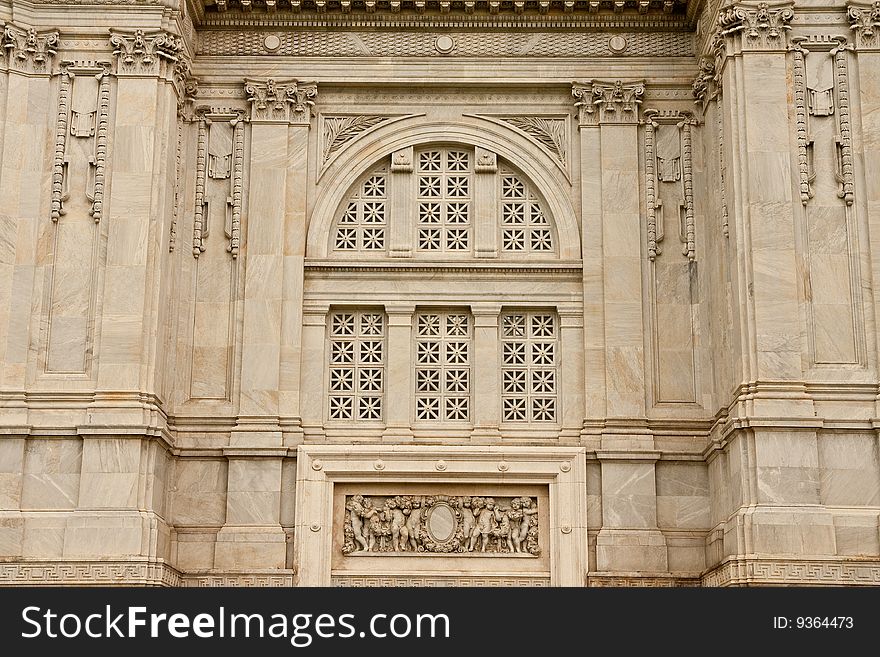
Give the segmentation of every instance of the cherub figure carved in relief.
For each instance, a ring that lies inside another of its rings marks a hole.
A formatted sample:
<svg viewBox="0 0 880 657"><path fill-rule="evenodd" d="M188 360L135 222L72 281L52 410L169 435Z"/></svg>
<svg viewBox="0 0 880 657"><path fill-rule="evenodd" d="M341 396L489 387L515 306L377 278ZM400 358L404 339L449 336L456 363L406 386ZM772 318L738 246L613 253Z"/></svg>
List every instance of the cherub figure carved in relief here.
<svg viewBox="0 0 880 657"><path fill-rule="evenodd" d="M507 506L503 507L496 507L494 511L494 517L496 524L492 531L492 535L497 539L497 552L504 552L505 544L508 552L514 552L514 546L512 540L512 531L510 514L511 508Z"/></svg>
<svg viewBox="0 0 880 657"><path fill-rule="evenodd" d="M480 551L485 552L495 524L495 503L492 497L485 498L475 497L472 500L472 504L476 517L476 525L472 533L470 541L468 545L468 551L474 551L478 540L480 540Z"/></svg>
<svg viewBox="0 0 880 657"><path fill-rule="evenodd" d="M355 495L346 502L345 507L349 514L349 520L352 528L353 538L357 543L361 550L368 550L368 544L364 534L364 528L363 517L365 512L364 503L364 499L362 495Z"/></svg>
<svg viewBox="0 0 880 657"><path fill-rule="evenodd" d="M405 551L409 535L406 526L407 517L401 507L402 501L398 496L387 499L384 512L390 523L390 532L393 551Z"/></svg>
<svg viewBox="0 0 880 657"><path fill-rule="evenodd" d="M471 536L476 525L476 520L472 506L472 498L469 496L463 496L458 498L458 509L461 514L462 532L463 540L465 543L462 547L467 550Z"/></svg>
<svg viewBox="0 0 880 657"><path fill-rule="evenodd" d="M408 536L408 546L411 551L418 552L421 546L419 540L422 517L422 499L413 497L404 503L403 511L407 516L405 526Z"/></svg>

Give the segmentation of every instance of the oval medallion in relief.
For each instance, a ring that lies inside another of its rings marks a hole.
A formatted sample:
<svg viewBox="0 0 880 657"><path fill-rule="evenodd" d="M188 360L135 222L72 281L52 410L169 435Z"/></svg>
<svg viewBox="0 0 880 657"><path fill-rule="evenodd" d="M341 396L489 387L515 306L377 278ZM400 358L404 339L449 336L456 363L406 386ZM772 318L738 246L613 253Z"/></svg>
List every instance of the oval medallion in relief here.
<svg viewBox="0 0 880 657"><path fill-rule="evenodd" d="M454 536L456 526L455 515L450 506L444 503L434 505L428 512L426 524L429 535L435 541L439 543L444 543L450 540Z"/></svg>

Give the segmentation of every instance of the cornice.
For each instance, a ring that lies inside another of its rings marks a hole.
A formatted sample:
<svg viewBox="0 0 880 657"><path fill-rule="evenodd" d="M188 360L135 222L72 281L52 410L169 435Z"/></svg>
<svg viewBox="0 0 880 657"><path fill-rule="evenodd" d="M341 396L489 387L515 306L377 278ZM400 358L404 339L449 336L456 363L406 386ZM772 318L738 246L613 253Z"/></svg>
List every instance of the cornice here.
<svg viewBox="0 0 880 657"><path fill-rule="evenodd" d="M203 0L197 4L204 6L206 17L212 13L259 13L276 14L281 13L333 15L355 15L392 14L427 16L439 14L456 15L517 15L592 14L607 13L640 15L651 14L685 14L688 0L476 0Z"/></svg>
<svg viewBox="0 0 880 657"><path fill-rule="evenodd" d="M306 272L347 274L352 273L367 274L408 273L436 275L437 274L470 274L481 273L524 276L540 274L564 274L575 276L582 276L582 266L580 262L572 263L532 263L528 262L516 263L486 263L464 262L460 263L440 262L420 262L397 263L385 262L375 263L348 261L321 260L304 263Z"/></svg>

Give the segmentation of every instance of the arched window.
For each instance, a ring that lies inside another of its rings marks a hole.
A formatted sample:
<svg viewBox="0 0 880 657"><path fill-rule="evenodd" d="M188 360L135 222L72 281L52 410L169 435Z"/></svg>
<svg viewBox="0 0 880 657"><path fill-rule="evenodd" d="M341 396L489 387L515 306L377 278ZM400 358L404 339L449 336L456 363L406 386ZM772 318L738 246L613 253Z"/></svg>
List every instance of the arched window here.
<svg viewBox="0 0 880 657"><path fill-rule="evenodd" d="M351 258L385 256L393 249L412 257L461 259L474 256L508 258L532 257L540 259L555 258L558 252L555 229L538 192L526 178L508 163L500 162L491 154L491 164L477 162L476 148L462 146L425 146L413 150L406 158L406 164L390 166L391 157L379 163L357 181L340 207L331 232L330 251L333 257Z"/></svg>

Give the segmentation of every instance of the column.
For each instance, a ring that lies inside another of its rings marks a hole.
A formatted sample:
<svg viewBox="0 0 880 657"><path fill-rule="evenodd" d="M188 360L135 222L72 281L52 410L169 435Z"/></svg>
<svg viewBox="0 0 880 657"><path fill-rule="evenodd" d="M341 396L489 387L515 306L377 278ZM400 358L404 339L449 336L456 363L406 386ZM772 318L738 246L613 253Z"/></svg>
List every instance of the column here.
<svg viewBox="0 0 880 657"><path fill-rule="evenodd" d="M308 126L317 91L316 84L289 80L247 80L243 87L250 105L251 149L247 236L243 257L244 287L241 371L239 385L239 415L225 454L229 460L226 523L217 536L215 564L218 569L234 569L257 563L268 569L284 568L286 557L286 535L280 524L281 462L288 452L282 447L281 400L285 403L286 427L296 442L299 432L298 404L293 399L299 380L298 366L282 360L282 351L295 355L298 330L292 327L302 303L302 266L305 238L305 200Z"/></svg>
<svg viewBox="0 0 880 657"><path fill-rule="evenodd" d="M29 422L24 396L32 330L38 330L37 319L30 310L39 306L34 301L42 296L40 269L45 266L46 255L38 252L40 237L47 240L55 226L49 219L50 211L51 183L47 175L44 154L51 150L49 142L54 137L46 127L52 125L53 112L57 107L57 89L51 82L52 67L56 59L58 32L37 32L34 50L26 48L27 27L6 22L5 29L9 43L5 58L0 61L0 192L3 203L3 216L5 240L0 248L0 388L4 393L4 399L0 404L0 427L21 427Z"/></svg>
<svg viewBox="0 0 880 657"><path fill-rule="evenodd" d="M474 362L472 374L473 420L474 427L471 438L476 442L491 443L501 442L501 435L499 428L501 413L499 326L501 304L475 303L471 305L474 324L474 342L473 346Z"/></svg>
<svg viewBox="0 0 880 657"><path fill-rule="evenodd" d="M411 304L386 304L387 332L386 375L384 391L386 410L385 422L386 428L383 434L383 441L392 443L411 441L413 436L411 424L414 394L413 369L412 357L413 347L412 323L415 306Z"/></svg>
<svg viewBox="0 0 880 657"><path fill-rule="evenodd" d="M848 3L852 32L854 39L854 69L851 75L853 92L851 99L854 126L862 138L854 140L856 180L863 193L855 195L859 224L864 224L868 234L869 253L862 255L862 260L867 260L867 272L864 280L880 281L880 187L877 183L880 178L880 12L869 3ZM880 325L880 290L875 282L872 295L866 294L865 302L867 313L869 361L876 373L880 356L880 344L877 340L875 327Z"/></svg>
<svg viewBox="0 0 880 657"><path fill-rule="evenodd" d="M588 412L605 415L597 429L601 434L597 455L601 464L603 525L597 537L597 570L602 571L666 572L668 563L665 540L658 528L653 464L658 456L645 426L646 407L643 300L643 235L639 193L639 110L645 87L643 81L593 81L588 84L574 84L572 92L579 110L585 179L584 255L586 359L605 374L586 378ZM604 391L604 410L597 394ZM588 260L600 260L602 265L588 264Z"/></svg>
<svg viewBox="0 0 880 657"><path fill-rule="evenodd" d="M802 138L806 109L801 97L802 81L798 39L789 39L789 24L796 14L791 7L768 8L766 4L741 3L721 12L715 41L716 65L723 91L720 103L725 131L725 190L728 198L731 246L737 270L736 285L742 316L742 383L751 385L748 397L739 403L735 412L746 427L729 432L725 449L732 501L732 516L725 525L724 552L742 559L754 554L794 560L817 554L836 554L833 516L822 505L822 488L817 428L822 422L804 385L809 366L808 315L812 297L809 259L804 250L804 236L822 220L804 209L811 200L809 167L823 168L821 150L814 161L806 156L807 145ZM828 233L820 238L824 248L835 237ZM824 99L818 93L815 103L816 112ZM817 286L828 283L816 278Z"/></svg>
<svg viewBox="0 0 880 657"><path fill-rule="evenodd" d="M571 90L579 111L579 128L580 150L583 277L584 308L583 315L584 347L584 435L601 431L606 408L605 350L605 315L603 282L604 278L602 216L602 174L600 128L598 123L593 117L595 110L591 85L576 83Z"/></svg>
<svg viewBox="0 0 880 657"><path fill-rule="evenodd" d="M295 102L288 134L286 166L286 196L284 204L283 248L282 263L283 270L281 312L281 339L279 385L279 415L285 445L295 445L302 440L301 416L301 369L303 365L302 338L302 326L304 271L304 264L307 234L306 204L308 184L308 159L310 139L310 109L317 92L314 84L297 83L293 96Z"/></svg>

